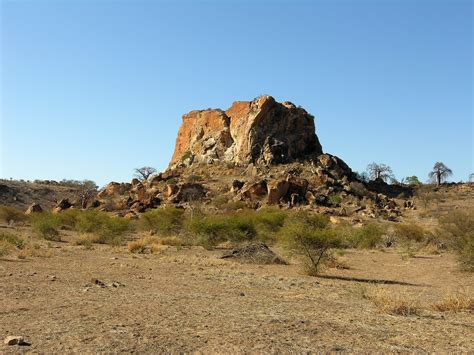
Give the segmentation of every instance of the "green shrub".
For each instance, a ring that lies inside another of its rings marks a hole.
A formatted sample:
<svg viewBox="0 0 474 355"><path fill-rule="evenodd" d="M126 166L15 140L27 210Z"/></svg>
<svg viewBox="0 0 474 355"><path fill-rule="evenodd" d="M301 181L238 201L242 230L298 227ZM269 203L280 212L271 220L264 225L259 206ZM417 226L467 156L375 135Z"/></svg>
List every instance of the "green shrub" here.
<svg viewBox="0 0 474 355"><path fill-rule="evenodd" d="M239 242L252 240L258 235L252 217L244 213L233 213L231 214L219 215L199 216L189 219L186 227L189 232L197 236L199 244L207 248L211 248L222 242L228 241Z"/></svg>
<svg viewBox="0 0 474 355"><path fill-rule="evenodd" d="M22 249L26 246L26 241L15 235L11 233L5 232L0 232L0 242L8 243L18 249Z"/></svg>
<svg viewBox="0 0 474 355"><path fill-rule="evenodd" d="M306 264L308 275L317 275L321 265L330 259L332 255L332 249L341 246L341 241L340 234L336 229L328 228L328 218L325 216L317 215L305 212L300 212L291 217L286 220L284 225L279 234L284 244L290 251L303 257Z"/></svg>
<svg viewBox="0 0 474 355"><path fill-rule="evenodd" d="M258 239L268 242L273 242L277 240L278 235L278 231L282 228L289 213L278 208L264 208L257 211L250 211L247 213L251 214L253 220L256 228L257 229Z"/></svg>
<svg viewBox="0 0 474 355"><path fill-rule="evenodd" d="M30 218L32 226L33 231L38 235L43 238L50 241L61 241L61 238L59 234L58 228L60 225L60 221L57 215L55 215L49 212L33 213Z"/></svg>
<svg viewBox="0 0 474 355"><path fill-rule="evenodd" d="M184 221L184 210L171 207L167 207L165 208L157 209L148 211L141 215L140 220L141 228L148 231L149 230L162 235L170 235L179 233L182 230Z"/></svg>
<svg viewBox="0 0 474 355"><path fill-rule="evenodd" d="M256 224L267 230L274 232L278 231L283 226L286 219L289 213L283 211L278 208L264 208L254 212L254 219Z"/></svg>
<svg viewBox="0 0 474 355"><path fill-rule="evenodd" d="M329 197L329 201L330 201L332 205L336 206L340 205L342 201L342 197L340 195L336 194L331 194Z"/></svg>
<svg viewBox="0 0 474 355"><path fill-rule="evenodd" d="M6 223L10 223L10 221L17 222L21 222L26 220L27 216L21 211L15 208L7 206L0 206L0 220Z"/></svg>
<svg viewBox="0 0 474 355"><path fill-rule="evenodd" d="M371 223L361 227L353 231L351 238L351 246L359 248L365 248L369 249L375 247L382 242L382 237L385 232L385 228L378 224Z"/></svg>
<svg viewBox="0 0 474 355"><path fill-rule="evenodd" d="M83 233L91 233L98 237L95 242L105 244L109 244L113 246L119 246L122 242L122 236L126 231L130 229L130 220L124 218L111 216L105 212L93 210L83 211L77 215L75 226L76 230Z"/></svg>
<svg viewBox="0 0 474 355"><path fill-rule="evenodd" d="M75 229L76 224L80 214L85 212L78 209L71 208L63 211L62 211L56 215L59 220L61 225L64 226L68 227L72 229Z"/></svg>
<svg viewBox="0 0 474 355"><path fill-rule="evenodd" d="M425 231L421 226L414 224L398 224L394 226L394 232L397 237L407 240L417 242L422 242L425 238Z"/></svg>
<svg viewBox="0 0 474 355"><path fill-rule="evenodd" d="M448 246L449 246L458 253L459 259L463 267L467 270L474 271L474 210L468 211L460 211L452 212L445 216L439 218L440 233L444 238Z"/></svg>

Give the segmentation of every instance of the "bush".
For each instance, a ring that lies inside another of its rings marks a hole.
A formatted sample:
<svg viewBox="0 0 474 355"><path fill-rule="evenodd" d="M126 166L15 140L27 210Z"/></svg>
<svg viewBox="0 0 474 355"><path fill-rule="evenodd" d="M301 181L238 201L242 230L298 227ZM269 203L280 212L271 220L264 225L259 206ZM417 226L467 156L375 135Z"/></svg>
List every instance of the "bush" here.
<svg viewBox="0 0 474 355"><path fill-rule="evenodd" d="M55 215L49 212L42 212L40 213L35 213L31 215L31 222L33 231L38 235L43 238L50 241L62 241L57 228L60 226L60 221L57 215Z"/></svg>
<svg viewBox="0 0 474 355"><path fill-rule="evenodd" d="M394 226L394 232L397 237L404 239L408 241L422 242L425 238L425 231L421 226L414 224L398 224Z"/></svg>
<svg viewBox="0 0 474 355"><path fill-rule="evenodd" d="M328 228L328 217L305 212L299 212L286 220L284 225L279 234L286 247L294 253L304 257L309 275L317 275L319 271L321 264L331 259L331 249L339 247L341 244L340 236L337 230Z"/></svg>
<svg viewBox="0 0 474 355"><path fill-rule="evenodd" d="M371 223L361 227L353 232L353 235L350 237L351 241L351 246L359 248L366 248L370 249L375 247L382 242L382 237L385 232L385 228L378 224Z"/></svg>
<svg viewBox="0 0 474 355"><path fill-rule="evenodd" d="M149 231L150 230L156 233L164 235L170 235L179 233L183 227L184 214L184 210L171 207L164 208L148 211L141 215L140 222L142 229Z"/></svg>
<svg viewBox="0 0 474 355"><path fill-rule="evenodd" d="M342 201L342 197L340 195L336 194L331 194L329 197L329 201L330 201L332 205L336 206L340 205Z"/></svg>
<svg viewBox="0 0 474 355"><path fill-rule="evenodd" d="M27 216L21 211L15 208L7 206L0 206L0 220L8 224L11 221L18 223L16 222L21 222L26 220Z"/></svg>
<svg viewBox="0 0 474 355"><path fill-rule="evenodd" d="M10 253L15 251L24 249L26 245L26 241L11 233L5 232L1 232L0 235L0 257L3 256L10 254Z"/></svg>
<svg viewBox="0 0 474 355"><path fill-rule="evenodd" d="M265 232L269 231L270 232L276 232L282 228L286 219L288 215L287 213L283 211L278 208L264 208L259 210L254 213L254 221L258 228Z"/></svg>
<svg viewBox="0 0 474 355"><path fill-rule="evenodd" d="M19 237L11 233L5 232L1 232L0 235L0 241L8 243L14 246L19 249L23 249L26 245L26 241L25 241Z"/></svg>
<svg viewBox="0 0 474 355"><path fill-rule="evenodd" d="M59 219L61 225L64 226L71 228L71 229L75 229L78 218L81 213L88 213L74 208L69 208L57 214L57 218Z"/></svg>
<svg viewBox="0 0 474 355"><path fill-rule="evenodd" d="M453 212L445 216L439 218L440 231L439 232L446 241L447 245L457 252L461 263L466 270L474 271L474 210L460 212L459 211Z"/></svg>
<svg viewBox="0 0 474 355"><path fill-rule="evenodd" d="M218 215L202 216L198 216L189 220L187 224L187 231L198 236L198 243L207 248L211 248L222 242L228 241L239 242L253 240L258 234L251 216L244 213L234 213L232 214Z"/></svg>
<svg viewBox="0 0 474 355"><path fill-rule="evenodd" d="M83 211L77 215L75 226L76 230L83 233L89 233L94 234L97 238L95 242L103 244L109 244L115 246L121 245L122 241L122 236L126 231L130 229L130 220L124 218L111 216L105 212L91 210L87 211Z"/></svg>

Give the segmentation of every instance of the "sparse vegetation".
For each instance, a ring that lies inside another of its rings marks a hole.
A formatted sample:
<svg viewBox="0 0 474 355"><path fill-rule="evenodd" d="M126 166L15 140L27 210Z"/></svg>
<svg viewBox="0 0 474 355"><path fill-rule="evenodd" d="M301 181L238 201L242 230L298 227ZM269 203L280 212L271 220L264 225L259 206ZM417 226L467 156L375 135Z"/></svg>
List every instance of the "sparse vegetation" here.
<svg viewBox="0 0 474 355"><path fill-rule="evenodd" d="M448 245L457 252L460 261L465 270L474 271L474 210L470 210L468 211L454 211L445 216L439 218L439 223L440 229L438 233L443 240L445 240Z"/></svg>
<svg viewBox="0 0 474 355"><path fill-rule="evenodd" d="M420 314L422 308L418 300L413 298L406 294L392 292L387 289L382 287L375 286L363 293L364 297L374 303L380 312L395 315L407 316L418 315Z"/></svg>

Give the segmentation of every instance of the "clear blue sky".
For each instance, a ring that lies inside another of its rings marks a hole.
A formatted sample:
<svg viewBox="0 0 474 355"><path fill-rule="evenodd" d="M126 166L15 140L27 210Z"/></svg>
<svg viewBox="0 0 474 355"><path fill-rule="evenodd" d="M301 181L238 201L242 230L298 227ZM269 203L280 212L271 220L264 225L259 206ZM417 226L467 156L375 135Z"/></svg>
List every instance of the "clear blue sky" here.
<svg viewBox="0 0 474 355"><path fill-rule="evenodd" d="M355 170L362 171L373 161L390 165L398 178L416 174L424 181L435 161L442 161L454 171L453 181L464 180L473 172L473 0L429 0L222 1L112 1L108 0L18 1L1 0L1 177L21 179L92 179L101 185L109 181L129 181L136 167L151 165L162 171L170 160L182 114L194 109L228 108L233 100L249 100L261 94L270 94L280 101L288 100L304 107L316 117L317 132L325 152L339 156Z"/></svg>

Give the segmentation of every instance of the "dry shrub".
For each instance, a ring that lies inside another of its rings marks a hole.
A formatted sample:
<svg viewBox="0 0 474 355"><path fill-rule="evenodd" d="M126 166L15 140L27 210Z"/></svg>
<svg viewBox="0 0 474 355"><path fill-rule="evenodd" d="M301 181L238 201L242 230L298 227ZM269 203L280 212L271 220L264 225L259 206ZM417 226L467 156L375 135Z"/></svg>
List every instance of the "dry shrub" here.
<svg viewBox="0 0 474 355"><path fill-rule="evenodd" d="M97 243L100 238L99 236L92 234L83 234L79 236L79 238L73 243L76 245L84 246L84 248L88 249L92 249L93 243Z"/></svg>
<svg viewBox="0 0 474 355"><path fill-rule="evenodd" d="M26 221L27 217L23 212L15 208L7 206L0 206L0 221L2 221L8 224L12 221L16 223Z"/></svg>
<svg viewBox="0 0 474 355"><path fill-rule="evenodd" d="M16 250L16 248L11 244L5 241L1 240L0 241L0 257L2 257L8 255Z"/></svg>
<svg viewBox="0 0 474 355"><path fill-rule="evenodd" d="M393 315L403 315L401 316L420 315L421 307L419 301L409 297L405 294L396 293L396 294L384 288L380 287L374 287L366 292L365 298L370 300L376 305L380 312Z"/></svg>
<svg viewBox="0 0 474 355"><path fill-rule="evenodd" d="M25 248L26 244L26 241L19 237L14 234L7 232L0 232L0 257L8 255L12 253L20 251Z"/></svg>
<svg viewBox="0 0 474 355"><path fill-rule="evenodd" d="M449 296L445 298L439 302L432 305L433 309L438 311L445 312L449 311L453 312L468 311L474 311L474 297L462 294L455 294Z"/></svg>
<svg viewBox="0 0 474 355"><path fill-rule="evenodd" d="M157 250L157 248L153 248L154 245L160 245L160 239L154 236L148 236L137 240L131 241L128 244L128 248L130 252L135 253L144 253L148 251L152 252L153 250Z"/></svg>
<svg viewBox="0 0 474 355"><path fill-rule="evenodd" d="M162 245L173 246L179 247L185 245L184 240L176 236L171 236L169 237L164 237L159 239L159 243Z"/></svg>
<svg viewBox="0 0 474 355"><path fill-rule="evenodd" d="M403 239L411 241L420 242L422 242L425 238L425 233L426 235L424 228L416 224L412 223L408 224L398 224L394 226L394 232L397 237Z"/></svg>
<svg viewBox="0 0 474 355"><path fill-rule="evenodd" d="M446 242L448 246L449 246L457 252L459 260L464 268L469 271L474 271L474 208L473 210L463 211L454 211L443 217L439 218L439 223L440 229L438 233Z"/></svg>
<svg viewBox="0 0 474 355"><path fill-rule="evenodd" d="M25 248L21 250L17 253L17 257L20 259L25 259L28 257L51 257L52 253L51 250L47 250L43 248L38 244L28 244Z"/></svg>

